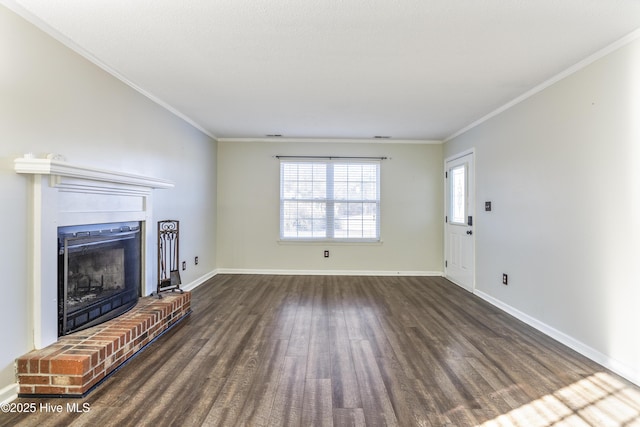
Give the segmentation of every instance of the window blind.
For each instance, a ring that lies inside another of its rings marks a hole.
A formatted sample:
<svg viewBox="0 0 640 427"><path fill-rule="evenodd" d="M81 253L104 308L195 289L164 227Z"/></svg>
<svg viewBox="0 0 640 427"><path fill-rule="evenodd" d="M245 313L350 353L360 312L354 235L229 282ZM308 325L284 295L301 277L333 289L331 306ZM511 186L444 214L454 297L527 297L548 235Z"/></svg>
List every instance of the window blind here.
<svg viewBox="0 0 640 427"><path fill-rule="evenodd" d="M352 241L380 241L380 160L362 159L303 159L291 160L280 158L280 239L285 240L329 240Z"/></svg>

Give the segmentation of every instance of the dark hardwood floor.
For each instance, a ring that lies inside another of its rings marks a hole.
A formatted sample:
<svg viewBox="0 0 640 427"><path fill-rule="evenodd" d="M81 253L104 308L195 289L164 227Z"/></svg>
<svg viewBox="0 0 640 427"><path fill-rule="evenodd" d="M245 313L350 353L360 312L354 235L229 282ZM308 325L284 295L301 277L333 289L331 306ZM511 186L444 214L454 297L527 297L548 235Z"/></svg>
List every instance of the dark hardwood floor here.
<svg viewBox="0 0 640 427"><path fill-rule="evenodd" d="M23 426L201 426L285 426L365 426L390 425L417 426L605 426L640 426L640 389L442 278L414 277L251 276L219 275L193 291L193 314L147 348L84 399L17 399L14 404L36 404L35 413L9 414L0 412L0 425ZM62 413L51 412L60 404Z"/></svg>

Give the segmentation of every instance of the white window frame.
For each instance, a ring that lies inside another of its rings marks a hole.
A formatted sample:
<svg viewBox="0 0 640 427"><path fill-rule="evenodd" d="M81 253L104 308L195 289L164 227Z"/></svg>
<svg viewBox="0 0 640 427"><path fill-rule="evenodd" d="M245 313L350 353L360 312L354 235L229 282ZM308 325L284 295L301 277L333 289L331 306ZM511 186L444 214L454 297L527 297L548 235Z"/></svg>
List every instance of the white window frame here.
<svg viewBox="0 0 640 427"><path fill-rule="evenodd" d="M323 158L319 159L299 158L280 158L280 241L300 242L380 242L380 179L381 159L339 158ZM365 174L371 166L375 166L375 183L370 170L366 178L355 179L350 175L357 175L358 166L363 167ZM362 215L341 215L337 218L337 210L358 210ZM301 191L290 189L297 184L300 189L300 182L305 186L304 198ZM316 173L309 182L309 168L315 166ZM303 165L306 180L301 179L299 165ZM291 179L294 169L298 171L297 179ZM297 227L299 222L304 222L306 230ZM352 190L361 197L357 198L349 194ZM300 204L306 210L306 214L301 214ZM318 172L324 167L324 176ZM338 195L334 193L336 189L341 190ZM322 215L322 206L324 206L324 215ZM336 178L336 168L339 176Z"/></svg>

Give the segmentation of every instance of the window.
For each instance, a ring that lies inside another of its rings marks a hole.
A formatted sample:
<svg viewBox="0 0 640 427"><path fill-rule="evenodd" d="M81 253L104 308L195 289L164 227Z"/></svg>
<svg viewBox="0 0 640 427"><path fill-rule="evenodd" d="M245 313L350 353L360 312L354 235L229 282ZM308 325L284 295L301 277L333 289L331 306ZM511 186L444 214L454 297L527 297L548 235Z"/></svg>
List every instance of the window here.
<svg viewBox="0 0 640 427"><path fill-rule="evenodd" d="M467 198L466 193L467 179L466 175L467 171L467 164L456 166L450 169L451 181L451 197L450 201L451 223L458 224L466 224L466 210Z"/></svg>
<svg viewBox="0 0 640 427"><path fill-rule="evenodd" d="M379 182L380 160L304 160L281 160L280 183L280 239L285 240L333 240L356 241L380 241L380 191Z"/></svg>

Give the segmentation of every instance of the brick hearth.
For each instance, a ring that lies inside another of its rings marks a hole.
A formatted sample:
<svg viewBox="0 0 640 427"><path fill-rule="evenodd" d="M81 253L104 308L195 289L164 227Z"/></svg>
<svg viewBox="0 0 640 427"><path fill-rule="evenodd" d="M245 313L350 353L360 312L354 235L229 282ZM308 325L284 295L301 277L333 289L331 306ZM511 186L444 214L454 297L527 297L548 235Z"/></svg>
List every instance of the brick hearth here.
<svg viewBox="0 0 640 427"><path fill-rule="evenodd" d="M54 344L42 349L33 351L17 359L17 373L20 396L29 396L58 395L62 397L83 396L97 384L181 318L190 313L191 295L189 291L183 294L173 293L164 293L162 299L151 297L141 298L135 307L123 315L102 324L62 337Z"/></svg>

